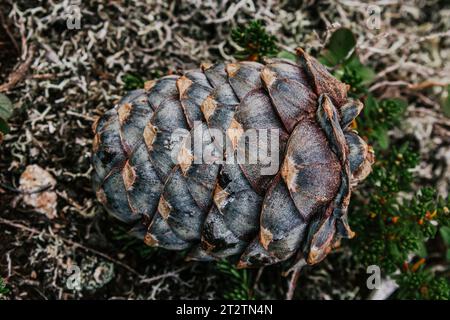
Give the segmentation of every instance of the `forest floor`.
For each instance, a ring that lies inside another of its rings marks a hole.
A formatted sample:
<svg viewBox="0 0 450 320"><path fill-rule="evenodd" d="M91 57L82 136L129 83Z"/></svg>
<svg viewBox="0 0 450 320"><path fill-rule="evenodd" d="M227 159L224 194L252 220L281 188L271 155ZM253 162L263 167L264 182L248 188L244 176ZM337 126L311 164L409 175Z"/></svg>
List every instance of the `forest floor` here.
<svg viewBox="0 0 450 320"><path fill-rule="evenodd" d="M4 91L16 107L9 122L11 129L0 146L0 275L5 281L9 292L2 297L8 299L68 299L85 298L108 299L210 299L227 297L230 289L229 274L214 263L185 262L183 253L154 249L145 246L126 233L128 228L109 216L95 198L91 185L91 170L92 124L96 118L113 106L126 91L123 76L132 75L148 80L163 75L197 67L203 62L230 61L236 46L230 39L231 29L254 19L262 20L271 34L275 35L281 48L290 51L299 46L314 54L320 51L332 31L341 26L351 29L357 36L357 49L363 62L377 71L376 80L370 90L379 97L404 97L409 101L406 122L390 134L396 138L411 136L415 141L422 160L417 169L419 184L435 186L444 197L448 193L450 182L450 119L442 112L441 101L446 98L446 87L450 82L450 7L444 8L444 1L373 1L374 7L368 7L364 1L349 0L331 1L274 1L252 0L230 1L171 1L156 0L102 1L47 1L7 0L0 3L0 87L20 63L26 70L19 82ZM353 270L347 257L350 253L339 250L318 266L305 268L299 282L296 299L365 298L367 294L356 285L363 275ZM284 298L288 281L282 274L286 267L278 265L258 270L241 271L255 297L270 299ZM27 192L25 168L33 186L46 187L34 178L48 181L46 204L40 207L32 204L32 194ZM67 26L70 10L79 7L81 15L80 28L70 30ZM73 288L73 275L82 272L80 287ZM380 20L369 20L368 13L380 9Z"/></svg>

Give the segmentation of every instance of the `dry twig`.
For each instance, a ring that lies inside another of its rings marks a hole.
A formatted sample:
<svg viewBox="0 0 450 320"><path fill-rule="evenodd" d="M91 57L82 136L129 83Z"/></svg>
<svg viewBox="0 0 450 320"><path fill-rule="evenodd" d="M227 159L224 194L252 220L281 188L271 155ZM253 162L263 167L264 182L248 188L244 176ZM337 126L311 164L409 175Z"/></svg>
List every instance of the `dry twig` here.
<svg viewBox="0 0 450 320"><path fill-rule="evenodd" d="M47 238L54 238L60 240L68 245L72 246L75 248L79 248L83 250L94 254L112 262L117 265L127 270L133 274L138 276L140 278L146 277L142 275L134 269L127 265L119 261L104 253L92 248L87 247L82 244L69 239L64 238L58 235L50 234L45 231L41 232L34 228L29 227L23 224L17 223L0 217L0 224L2 224L18 229L28 232L34 235L41 235Z"/></svg>
<svg viewBox="0 0 450 320"><path fill-rule="evenodd" d="M1 85L0 86L0 92L6 92L11 90L20 82L25 78L32 63L35 51L35 45L31 44L28 51L27 58L21 63L18 66L8 77L8 78L7 82Z"/></svg>

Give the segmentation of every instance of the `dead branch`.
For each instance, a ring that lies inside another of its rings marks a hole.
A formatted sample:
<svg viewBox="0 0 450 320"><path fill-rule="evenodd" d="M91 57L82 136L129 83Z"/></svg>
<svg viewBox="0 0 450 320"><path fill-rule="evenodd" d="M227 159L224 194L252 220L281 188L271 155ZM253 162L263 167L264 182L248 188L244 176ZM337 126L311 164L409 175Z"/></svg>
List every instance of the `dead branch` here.
<svg viewBox="0 0 450 320"><path fill-rule="evenodd" d="M8 78L7 82L1 85L0 86L0 92L6 92L11 90L12 89L20 82L25 78L31 65L34 56L35 50L35 45L31 44L29 48L27 58L21 63L19 65L8 77Z"/></svg>
<svg viewBox="0 0 450 320"><path fill-rule="evenodd" d="M290 274L292 275L288 281L288 290L286 294L286 300L292 300L294 295L297 284L302 268L307 265L306 261L303 257L301 253L299 253L297 257L297 262L290 268L285 272L284 271L283 276L287 276Z"/></svg>
<svg viewBox="0 0 450 320"><path fill-rule="evenodd" d="M147 283L145 284L151 283L155 281L171 277L178 277L180 272L188 268L188 266L187 266L168 272L163 274L157 275L150 278L146 278L141 280L140 283Z"/></svg>
<svg viewBox="0 0 450 320"><path fill-rule="evenodd" d="M69 239L64 238L58 235L49 234L45 231L40 231L34 228L2 218L0 218L0 223L20 230L25 231L34 235L41 235L46 238L52 238L60 240L70 246L73 246L75 249L78 248L96 255L108 260L117 265L127 270L140 278L145 278L145 277L129 266L115 259L104 253L92 248L87 247L82 244Z"/></svg>

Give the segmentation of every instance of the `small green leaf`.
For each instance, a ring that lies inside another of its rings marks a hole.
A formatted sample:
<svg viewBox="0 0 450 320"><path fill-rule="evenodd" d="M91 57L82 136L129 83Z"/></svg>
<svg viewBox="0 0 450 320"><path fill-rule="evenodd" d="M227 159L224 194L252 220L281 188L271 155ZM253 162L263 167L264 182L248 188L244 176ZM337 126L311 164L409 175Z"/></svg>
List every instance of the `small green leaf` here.
<svg viewBox="0 0 450 320"><path fill-rule="evenodd" d="M9 293L9 290L6 286L6 284L2 277L0 277L0 297Z"/></svg>
<svg viewBox="0 0 450 320"><path fill-rule="evenodd" d="M4 94L0 94L0 118L4 120L8 120L11 116L13 111L13 105L9 98L5 95Z"/></svg>
<svg viewBox="0 0 450 320"><path fill-rule="evenodd" d="M370 84L374 79L375 78L375 74L374 70L368 67L363 66L360 70L360 75L362 79L362 84Z"/></svg>
<svg viewBox="0 0 450 320"><path fill-rule="evenodd" d="M450 246L450 227L449 227L444 226L440 228L440 234L443 239L448 246Z"/></svg>
<svg viewBox="0 0 450 320"><path fill-rule="evenodd" d="M0 118L0 133L5 134L9 133L9 127L7 123L4 119Z"/></svg>
<svg viewBox="0 0 450 320"><path fill-rule="evenodd" d="M277 55L278 59L279 58L287 59L292 61L296 61L297 57L295 54L284 50L285 51L280 51Z"/></svg>
<svg viewBox="0 0 450 320"><path fill-rule="evenodd" d="M365 105L364 103L366 110L367 110L371 112L374 110L376 110L378 107L378 105L376 100L370 93L365 100Z"/></svg>
<svg viewBox="0 0 450 320"><path fill-rule="evenodd" d="M349 56L354 49L356 45L356 39L351 30L344 28L340 28L333 33L331 37L322 54L322 59L319 59L327 65L331 67L341 63L345 61Z"/></svg>
<svg viewBox="0 0 450 320"><path fill-rule="evenodd" d="M361 85L365 85L369 84L374 80L375 76L375 72L373 69L362 64L356 54L353 54L346 64L346 67L354 70L357 75L361 78Z"/></svg>
<svg viewBox="0 0 450 320"><path fill-rule="evenodd" d="M379 127L380 128L376 128L374 134L381 149L385 150L388 148L389 144L389 140L388 131L383 128Z"/></svg>
<svg viewBox="0 0 450 320"><path fill-rule="evenodd" d="M428 255L427 250L425 244L426 243L420 242L418 244L418 250L417 248L416 253L419 257L423 258L426 258Z"/></svg>

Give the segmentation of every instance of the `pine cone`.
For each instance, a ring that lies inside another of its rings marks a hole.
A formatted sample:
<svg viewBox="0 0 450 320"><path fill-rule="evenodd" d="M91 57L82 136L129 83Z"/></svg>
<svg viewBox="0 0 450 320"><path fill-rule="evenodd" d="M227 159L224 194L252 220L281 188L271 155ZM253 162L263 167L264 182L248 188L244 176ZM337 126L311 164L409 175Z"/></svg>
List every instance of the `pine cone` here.
<svg viewBox="0 0 450 320"><path fill-rule="evenodd" d="M221 63L186 72L181 76L167 76L146 83L144 89L132 91L95 123L92 160L94 169L93 180L98 199L113 216L134 226L132 232L147 244L173 250L191 249L188 258L196 260L211 260L240 255L239 267L261 266L283 261L298 253L311 265L321 261L339 238L354 236L347 222L347 211L352 187L367 176L373 162L373 154L368 146L349 126L364 106L358 101L347 98L347 86L336 79L317 61L298 48L298 63L282 59L270 59L264 64L253 62ZM258 155L269 144L270 161Z"/></svg>

